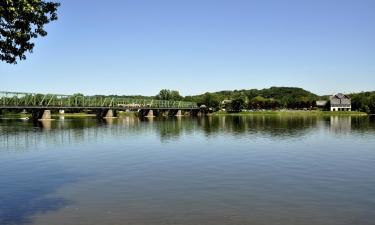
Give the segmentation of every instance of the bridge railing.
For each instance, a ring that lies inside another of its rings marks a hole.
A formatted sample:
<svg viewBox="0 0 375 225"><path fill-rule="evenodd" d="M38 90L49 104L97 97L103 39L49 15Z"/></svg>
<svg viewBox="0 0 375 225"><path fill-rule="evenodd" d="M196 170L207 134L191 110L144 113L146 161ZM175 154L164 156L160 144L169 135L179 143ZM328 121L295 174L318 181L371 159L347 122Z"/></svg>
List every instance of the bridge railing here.
<svg viewBox="0 0 375 225"><path fill-rule="evenodd" d="M197 104L193 102L177 101L156 100L152 99L143 99L129 98L105 96L94 96L72 95L44 94L12 92L0 92L0 106L7 107L55 107L70 108L68 107L77 108L98 108L102 107L109 108L120 108L129 109L146 108L197 108Z"/></svg>

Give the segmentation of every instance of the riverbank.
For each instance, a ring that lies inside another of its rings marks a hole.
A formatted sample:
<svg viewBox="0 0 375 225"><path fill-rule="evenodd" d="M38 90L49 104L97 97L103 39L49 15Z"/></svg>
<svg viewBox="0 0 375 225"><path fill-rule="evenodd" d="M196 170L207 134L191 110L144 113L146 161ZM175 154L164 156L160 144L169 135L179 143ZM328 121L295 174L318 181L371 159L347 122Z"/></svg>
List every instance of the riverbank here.
<svg viewBox="0 0 375 225"><path fill-rule="evenodd" d="M350 112L346 111L338 111L334 112L328 111L316 111L318 110L310 111L295 110L281 111L277 111L268 110L264 111L251 111L234 113L230 112L225 112L221 111L219 112L215 112L209 115L215 116L234 115L268 115L299 116L349 116L347 115L354 116L367 116L368 114L363 112L359 112L353 111Z"/></svg>
<svg viewBox="0 0 375 225"><path fill-rule="evenodd" d="M61 117L59 116L64 117L95 117L96 115L96 114L80 113L66 113L62 114L52 114L52 117Z"/></svg>
<svg viewBox="0 0 375 225"><path fill-rule="evenodd" d="M288 116L367 116L371 114L369 114L362 112L353 111L349 112L342 111L342 112L318 111L317 110L313 111L292 110L284 111L280 111L267 110L263 111L250 111L234 113L235 112L227 112L221 111L208 114L208 116L230 116L263 115ZM95 117L97 114L81 113L66 113L64 114L52 114L52 117L56 118L59 117L72 118ZM33 116L30 114L17 113L15 114L8 114L0 115L0 119L15 119L30 118ZM139 113L135 112L127 112L121 111L117 113L117 117L137 117Z"/></svg>
<svg viewBox="0 0 375 225"><path fill-rule="evenodd" d="M8 113L0 115L0 119L14 119L29 118L33 115L30 114L20 113Z"/></svg>

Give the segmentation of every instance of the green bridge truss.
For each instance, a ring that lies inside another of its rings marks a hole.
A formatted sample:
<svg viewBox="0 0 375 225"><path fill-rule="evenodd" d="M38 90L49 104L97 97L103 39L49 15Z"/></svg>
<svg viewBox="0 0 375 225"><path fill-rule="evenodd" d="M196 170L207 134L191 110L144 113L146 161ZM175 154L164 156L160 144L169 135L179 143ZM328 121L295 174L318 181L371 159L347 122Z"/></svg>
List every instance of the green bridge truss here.
<svg viewBox="0 0 375 225"><path fill-rule="evenodd" d="M31 93L9 92L0 92L0 109L15 109L20 108L24 109L29 108L38 108L67 109L71 108L94 109L106 108L115 109L194 109L198 108L197 103L181 101L171 101L147 99L125 98L121 97L103 96L64 95L54 94L41 94Z"/></svg>

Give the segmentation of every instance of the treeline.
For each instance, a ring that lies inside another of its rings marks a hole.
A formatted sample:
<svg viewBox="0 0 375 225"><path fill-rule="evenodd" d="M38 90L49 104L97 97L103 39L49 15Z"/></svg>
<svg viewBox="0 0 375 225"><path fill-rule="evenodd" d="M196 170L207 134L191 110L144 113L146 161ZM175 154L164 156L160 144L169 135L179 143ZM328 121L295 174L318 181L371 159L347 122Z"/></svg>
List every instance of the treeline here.
<svg viewBox="0 0 375 225"><path fill-rule="evenodd" d="M259 90L257 89L244 90L224 91L210 93L194 96L186 96L184 100L196 102L201 105L205 105L214 109L224 108L230 111L239 111L243 109L278 109L282 108L297 109L307 108L308 109L316 107L316 100L322 99L322 98L312 93L301 88L289 87L273 87Z"/></svg>
<svg viewBox="0 0 375 225"><path fill-rule="evenodd" d="M113 95L113 97L120 97L163 100L182 101L196 102L199 106L204 105L216 111L224 108L228 111L236 112L245 109L249 110L266 109L272 110L281 109L316 109L316 100L326 100L327 104L324 110L329 110L329 96L319 96L301 88L293 87L270 87L272 88L260 89L239 90L229 91L209 92L199 95L182 97L178 91L174 90L163 89L155 96L119 96ZM353 111L360 111L370 113L375 113L375 92L363 92L348 94L351 98Z"/></svg>
<svg viewBox="0 0 375 225"><path fill-rule="evenodd" d="M368 113L375 113L375 91L371 92L365 92L350 94L348 95L351 97L352 105L352 110L360 111Z"/></svg>
<svg viewBox="0 0 375 225"><path fill-rule="evenodd" d="M178 91L169 90L165 89L161 90L159 94L155 96L156 99L197 102L200 105L204 105L216 111L220 109L224 108L228 111L240 111L244 109L252 110L263 109L316 109L316 100L326 100L327 104L324 110L329 110L329 96L319 96L301 88L293 87L273 87L259 90L257 89L244 90L224 91L210 93L208 92L204 94L184 97L180 95ZM375 92L362 92L349 94L352 102L352 110L370 113L375 113Z"/></svg>

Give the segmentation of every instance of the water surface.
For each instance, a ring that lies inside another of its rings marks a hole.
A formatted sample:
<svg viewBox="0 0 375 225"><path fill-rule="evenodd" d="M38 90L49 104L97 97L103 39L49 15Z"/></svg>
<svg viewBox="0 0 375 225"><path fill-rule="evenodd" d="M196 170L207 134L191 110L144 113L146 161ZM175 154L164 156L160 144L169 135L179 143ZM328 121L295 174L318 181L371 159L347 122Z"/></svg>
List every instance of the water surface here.
<svg viewBox="0 0 375 225"><path fill-rule="evenodd" d="M375 220L375 119L370 117L336 117L240 116L219 117L158 119L144 120L129 117L101 121L91 118L58 118L54 121L35 124L29 122L13 120L0 120L0 224L15 224L94 225L98 224L166 225L170 224L189 225L251 224L256 225L284 224L293 225L373 225Z"/></svg>

